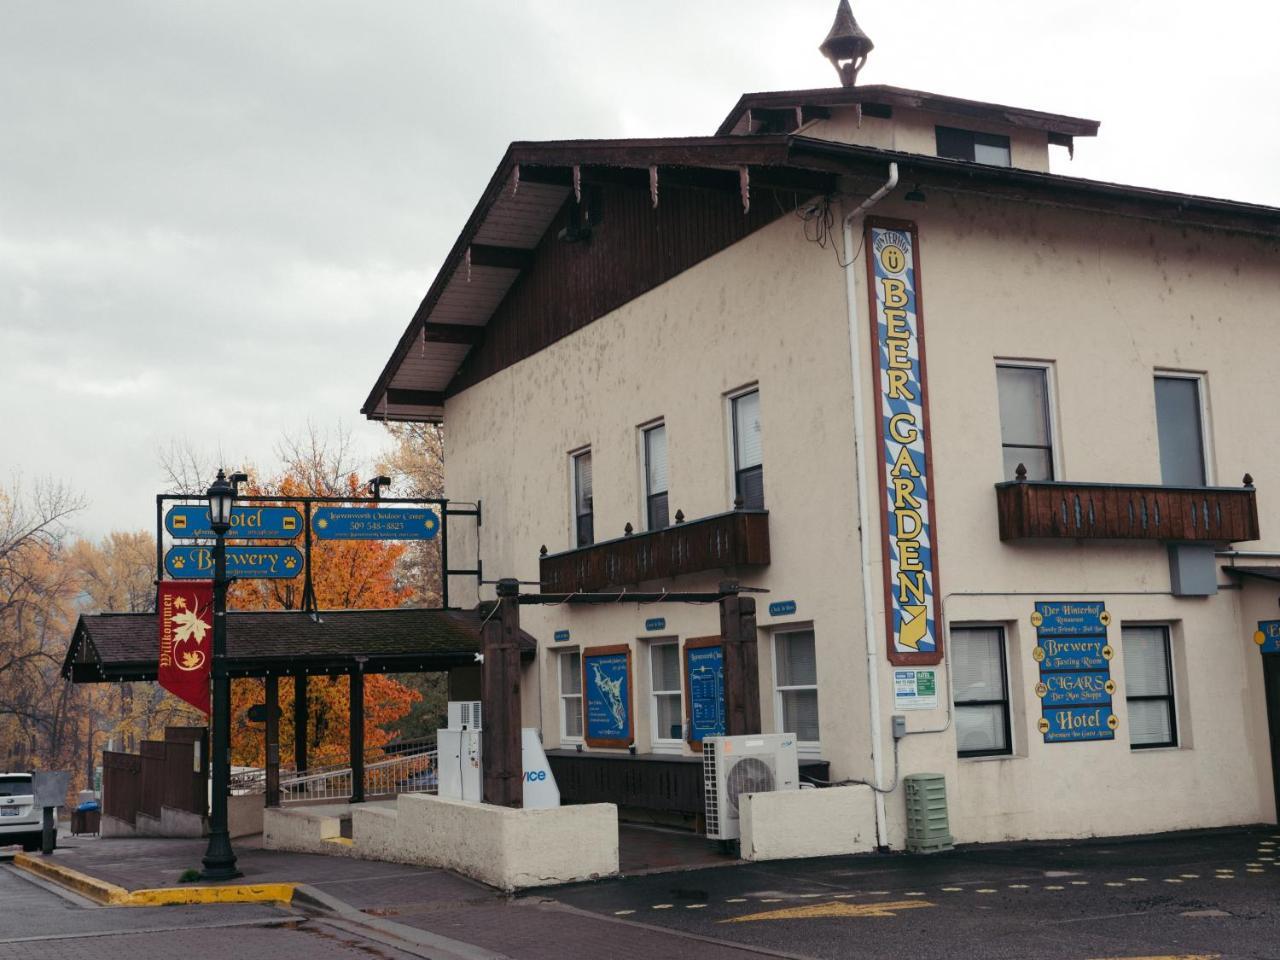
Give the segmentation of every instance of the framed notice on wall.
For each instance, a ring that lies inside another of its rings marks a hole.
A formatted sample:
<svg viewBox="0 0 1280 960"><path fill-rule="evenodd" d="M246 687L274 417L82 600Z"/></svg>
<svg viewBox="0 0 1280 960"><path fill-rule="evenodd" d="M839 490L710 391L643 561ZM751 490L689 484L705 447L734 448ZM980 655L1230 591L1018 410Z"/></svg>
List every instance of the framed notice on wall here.
<svg viewBox="0 0 1280 960"><path fill-rule="evenodd" d="M687 724L687 741L693 750L701 751L703 738L711 736L720 736L725 734L724 649L722 638L715 636L686 640L683 654L683 668Z"/></svg>
<svg viewBox="0 0 1280 960"><path fill-rule="evenodd" d="M585 721L584 740L590 747L629 747L634 740L631 703L632 685L631 651L628 645L612 645L584 649L581 656L583 675L582 689L585 703Z"/></svg>

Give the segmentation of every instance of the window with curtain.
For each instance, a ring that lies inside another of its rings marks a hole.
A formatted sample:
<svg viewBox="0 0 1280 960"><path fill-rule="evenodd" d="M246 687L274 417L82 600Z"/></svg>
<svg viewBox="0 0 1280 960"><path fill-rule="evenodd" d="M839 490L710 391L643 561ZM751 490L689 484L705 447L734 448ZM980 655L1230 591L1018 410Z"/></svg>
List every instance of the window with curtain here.
<svg viewBox="0 0 1280 960"><path fill-rule="evenodd" d="M1148 626L1126 625L1121 629L1125 671L1126 698L1131 749L1175 746L1177 742L1169 632L1167 627L1158 625Z"/></svg>
<svg viewBox="0 0 1280 960"><path fill-rule="evenodd" d="M583 735L582 682L581 655L579 651L566 651L558 654L561 719L561 739L571 741L581 740Z"/></svg>
<svg viewBox="0 0 1280 960"><path fill-rule="evenodd" d="M677 745L683 740L683 720L679 646L675 641L650 644L650 682L653 725L652 735L655 744Z"/></svg>
<svg viewBox="0 0 1280 960"><path fill-rule="evenodd" d="M997 756L1011 754L1008 690L1004 632L1000 626L953 627L950 632L954 717L957 739L957 749L959 757Z"/></svg>
<svg viewBox="0 0 1280 960"><path fill-rule="evenodd" d="M1155 389L1158 443L1163 485L1176 486L1202 486L1206 484L1204 436L1201 412L1201 382L1197 377L1177 376L1155 376Z"/></svg>
<svg viewBox="0 0 1280 960"><path fill-rule="evenodd" d="M643 441L645 465L646 518L648 530L657 530L669 526L667 436L665 424L658 424L643 430Z"/></svg>
<svg viewBox="0 0 1280 960"><path fill-rule="evenodd" d="M991 134L937 125L935 129L937 156L1006 167L1011 166L1010 140L1008 136Z"/></svg>
<svg viewBox="0 0 1280 960"><path fill-rule="evenodd" d="M1048 369L1042 366L997 364L997 379L1002 445L1004 480L1015 480L1018 463L1026 467L1028 480L1055 480L1051 428Z"/></svg>
<svg viewBox="0 0 1280 960"><path fill-rule="evenodd" d="M592 468L591 450L585 450L572 456L574 495L575 546L582 547L590 545L594 542L593 527Z"/></svg>
<svg viewBox="0 0 1280 960"><path fill-rule="evenodd" d="M755 390L732 398L732 412L735 482L735 494L742 499L744 508L752 509L763 509L764 505L761 432L760 419L759 391Z"/></svg>
<svg viewBox="0 0 1280 960"><path fill-rule="evenodd" d="M816 744L819 740L819 723L815 641L813 630L806 630L774 634L776 711L781 733L793 733L801 744Z"/></svg>

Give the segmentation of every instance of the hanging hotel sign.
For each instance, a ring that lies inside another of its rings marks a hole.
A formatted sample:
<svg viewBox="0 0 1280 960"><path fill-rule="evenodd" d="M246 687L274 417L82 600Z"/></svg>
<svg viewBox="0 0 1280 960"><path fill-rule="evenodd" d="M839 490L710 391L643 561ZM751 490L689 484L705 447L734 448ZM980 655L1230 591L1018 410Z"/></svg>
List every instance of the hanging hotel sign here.
<svg viewBox="0 0 1280 960"><path fill-rule="evenodd" d="M243 579L286 579L294 577L303 572L303 556L296 548L289 546L233 546L225 547L227 573L229 577ZM212 577L214 571L213 548L208 546L180 545L167 550L164 560L165 571L174 579L199 579Z"/></svg>
<svg viewBox="0 0 1280 960"><path fill-rule="evenodd" d="M290 507L259 507L237 506L232 509L228 536L237 539L294 539L303 530L303 518L297 509ZM203 505L179 505L170 508L165 517L165 530L175 539L213 538L214 534L209 524L208 507Z"/></svg>
<svg viewBox="0 0 1280 960"><path fill-rule="evenodd" d="M1113 740L1118 721L1112 709L1112 698L1117 688L1110 674L1110 663L1114 654L1106 636L1111 617L1102 601L1049 601L1036 603L1031 621L1037 632L1037 642L1032 654L1039 667L1039 680L1034 690L1041 703L1042 714L1037 727L1047 743Z"/></svg>
<svg viewBox="0 0 1280 960"><path fill-rule="evenodd" d="M1280 653L1280 620L1271 620L1267 621L1259 621L1253 638L1261 653Z"/></svg>
<svg viewBox="0 0 1280 960"><path fill-rule="evenodd" d="M909 222L868 220L865 239L871 304L878 421L882 434L878 452L889 661L898 666L933 665L942 660L942 644L939 627L937 557L934 536L932 482L923 322L915 224Z"/></svg>
<svg viewBox="0 0 1280 960"><path fill-rule="evenodd" d="M439 529L439 518L434 510L426 508L318 508L312 516L312 528L316 538L324 540L433 540Z"/></svg>

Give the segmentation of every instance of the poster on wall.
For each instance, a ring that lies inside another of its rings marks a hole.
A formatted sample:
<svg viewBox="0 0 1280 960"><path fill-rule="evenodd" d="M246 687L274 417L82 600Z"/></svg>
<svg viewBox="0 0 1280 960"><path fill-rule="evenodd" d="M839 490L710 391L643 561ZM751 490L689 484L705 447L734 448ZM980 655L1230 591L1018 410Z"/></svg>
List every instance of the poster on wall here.
<svg viewBox="0 0 1280 960"><path fill-rule="evenodd" d="M933 669L894 669L894 710L915 710L936 709L938 705L937 684L937 671Z"/></svg>
<svg viewBox="0 0 1280 960"><path fill-rule="evenodd" d="M687 741L694 750L701 751L704 737L725 735L724 662L724 649L721 637L711 637L686 640L684 651L684 678L688 720Z"/></svg>
<svg viewBox="0 0 1280 960"><path fill-rule="evenodd" d="M877 442L883 559L885 572L887 651L889 661L898 666L937 665L942 658L934 512L923 317L916 227L910 222L867 219L865 241L871 314L877 418L881 436Z"/></svg>
<svg viewBox="0 0 1280 960"><path fill-rule="evenodd" d="M1037 642L1032 654L1039 667L1039 680L1034 688L1043 712L1037 726L1046 743L1082 742L1113 739L1119 721L1113 712L1112 699L1116 686L1110 675L1110 665L1114 652L1108 641L1107 630L1112 618L1102 601L1045 601L1036 603L1031 621L1037 632Z"/></svg>
<svg viewBox="0 0 1280 960"><path fill-rule="evenodd" d="M587 745L601 747L628 747L633 741L633 729L631 707L631 651L625 644L584 649L582 654L583 688L586 706L586 720L584 739Z"/></svg>

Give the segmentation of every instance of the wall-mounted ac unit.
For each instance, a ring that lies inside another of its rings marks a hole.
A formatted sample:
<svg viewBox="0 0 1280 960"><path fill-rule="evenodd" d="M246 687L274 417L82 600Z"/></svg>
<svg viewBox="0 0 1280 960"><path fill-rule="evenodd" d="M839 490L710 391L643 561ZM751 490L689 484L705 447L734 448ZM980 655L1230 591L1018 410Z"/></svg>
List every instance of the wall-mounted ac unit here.
<svg viewBox="0 0 1280 960"><path fill-rule="evenodd" d="M481 701L449 701L447 707L448 730L481 730Z"/></svg>
<svg viewBox="0 0 1280 960"><path fill-rule="evenodd" d="M739 800L743 794L799 789L798 760L795 737L791 734L706 737L703 742L705 813L707 836L712 839L731 840L740 837Z"/></svg>

